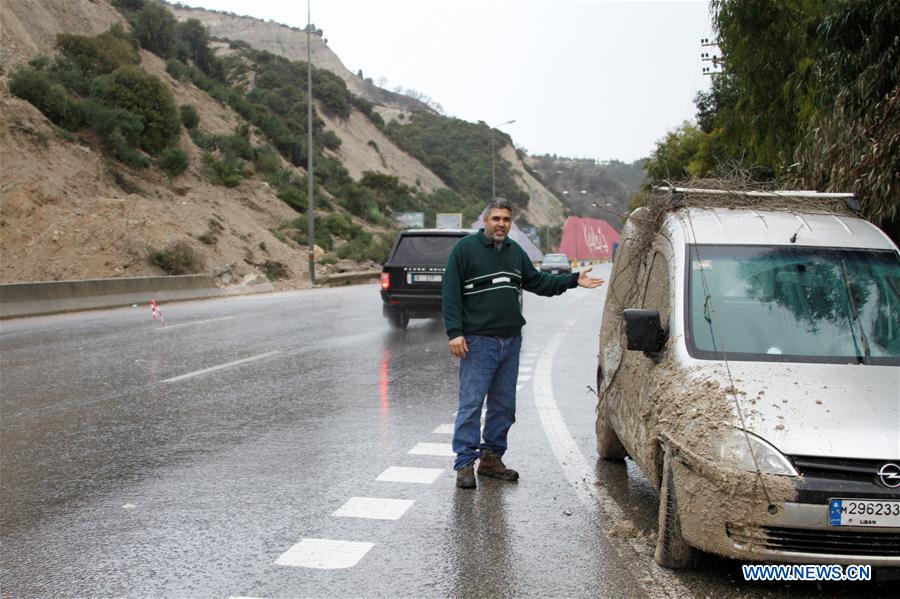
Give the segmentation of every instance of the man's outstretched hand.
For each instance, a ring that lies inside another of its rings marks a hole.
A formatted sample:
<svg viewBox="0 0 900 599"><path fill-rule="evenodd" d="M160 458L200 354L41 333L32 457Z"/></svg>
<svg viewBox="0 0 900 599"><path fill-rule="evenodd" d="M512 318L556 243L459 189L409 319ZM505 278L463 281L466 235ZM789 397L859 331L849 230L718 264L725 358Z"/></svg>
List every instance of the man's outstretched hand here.
<svg viewBox="0 0 900 599"><path fill-rule="evenodd" d="M601 286L605 281L601 278L591 278L588 274L591 270L591 266L585 270L580 272L577 282L578 286L587 288L592 289Z"/></svg>
<svg viewBox="0 0 900 599"><path fill-rule="evenodd" d="M464 336L459 336L449 341L449 346L451 353L455 356L459 358L465 358L468 350L467 344Z"/></svg>

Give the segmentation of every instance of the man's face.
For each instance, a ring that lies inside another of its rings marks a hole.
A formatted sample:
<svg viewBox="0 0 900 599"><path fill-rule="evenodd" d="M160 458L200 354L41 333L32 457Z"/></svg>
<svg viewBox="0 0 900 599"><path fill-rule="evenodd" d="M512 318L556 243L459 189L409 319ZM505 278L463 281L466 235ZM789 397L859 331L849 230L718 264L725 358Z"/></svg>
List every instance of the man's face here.
<svg viewBox="0 0 900 599"><path fill-rule="evenodd" d="M504 241L508 234L511 227L512 220L511 211L506 209L492 208L484 219L485 233L496 243Z"/></svg>

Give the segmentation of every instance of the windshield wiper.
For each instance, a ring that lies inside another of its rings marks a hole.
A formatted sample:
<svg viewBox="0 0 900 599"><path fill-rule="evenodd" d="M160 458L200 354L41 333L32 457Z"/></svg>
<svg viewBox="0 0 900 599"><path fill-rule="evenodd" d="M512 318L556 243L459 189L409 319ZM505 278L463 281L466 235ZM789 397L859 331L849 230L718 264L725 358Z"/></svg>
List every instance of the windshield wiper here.
<svg viewBox="0 0 900 599"><path fill-rule="evenodd" d="M871 354L867 338L860 318L858 309L852 291L849 279L849 275L845 260L841 259L843 277L853 317L859 327L860 335L860 341L863 349L864 355L863 363L866 363L866 359L871 358ZM854 347L858 350L856 346L856 338L854 333ZM851 323L851 333L853 333L853 328Z"/></svg>

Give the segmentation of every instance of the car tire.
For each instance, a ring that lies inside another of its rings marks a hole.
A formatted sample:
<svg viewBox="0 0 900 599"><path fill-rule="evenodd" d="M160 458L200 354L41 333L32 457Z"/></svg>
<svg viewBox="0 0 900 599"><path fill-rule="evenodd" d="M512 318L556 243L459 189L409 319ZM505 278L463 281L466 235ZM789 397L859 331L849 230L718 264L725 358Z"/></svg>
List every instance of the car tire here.
<svg viewBox="0 0 900 599"><path fill-rule="evenodd" d="M596 442L598 454L602 459L609 461L620 461L624 459L626 451L609 421L608 412L605 402L599 401L596 416Z"/></svg>
<svg viewBox="0 0 900 599"><path fill-rule="evenodd" d="M402 310L395 310L388 313L387 317L391 328L398 329L406 329L409 321L409 317L407 313Z"/></svg>
<svg viewBox="0 0 900 599"><path fill-rule="evenodd" d="M622 461L627 453L624 447L610 423L607 404L602 398L598 398L598 403L596 413L596 444L599 457L608 461ZM598 393L601 389L602 373L598 366L597 387Z"/></svg>
<svg viewBox="0 0 900 599"><path fill-rule="evenodd" d="M690 546L682 537L680 522L677 511L677 502L671 459L668 451L664 450L662 458L662 475L660 483L659 499L658 532L654 558L658 565L672 569L682 569L691 567L695 562L697 550Z"/></svg>

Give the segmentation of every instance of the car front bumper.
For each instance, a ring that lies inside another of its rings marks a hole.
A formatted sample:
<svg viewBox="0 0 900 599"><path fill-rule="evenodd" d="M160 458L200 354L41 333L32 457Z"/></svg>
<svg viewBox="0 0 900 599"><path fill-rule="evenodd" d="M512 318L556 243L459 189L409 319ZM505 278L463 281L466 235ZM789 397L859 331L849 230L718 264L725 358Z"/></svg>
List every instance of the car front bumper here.
<svg viewBox="0 0 900 599"><path fill-rule="evenodd" d="M677 509L683 537L691 545L708 552L746 561L816 564L866 564L874 566L900 567L900 528L830 526L827 502L809 503L800 502L802 482L800 477L762 475L729 469L679 451L673 462ZM834 497L845 497L847 492L835 490Z"/></svg>

